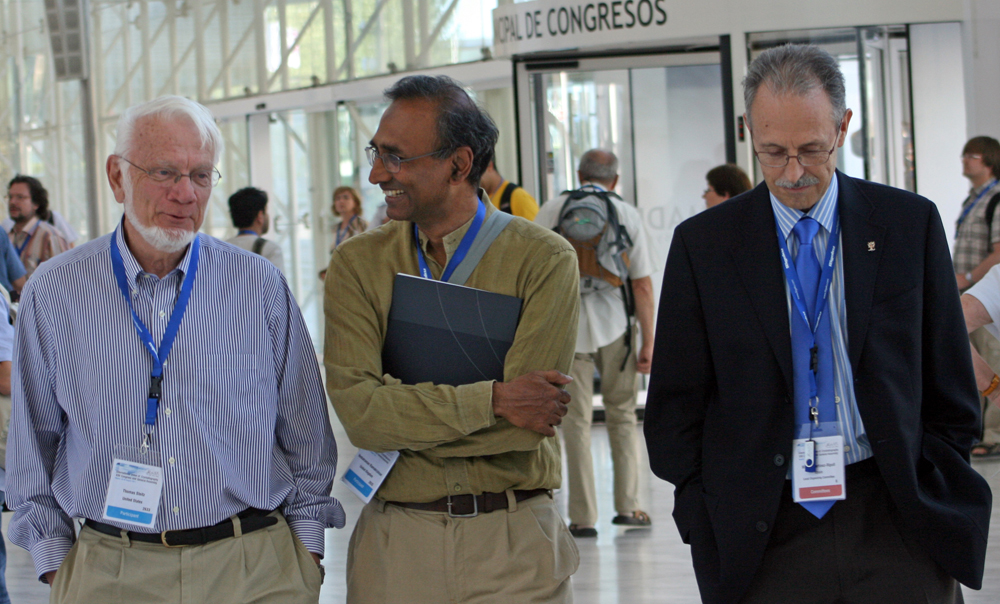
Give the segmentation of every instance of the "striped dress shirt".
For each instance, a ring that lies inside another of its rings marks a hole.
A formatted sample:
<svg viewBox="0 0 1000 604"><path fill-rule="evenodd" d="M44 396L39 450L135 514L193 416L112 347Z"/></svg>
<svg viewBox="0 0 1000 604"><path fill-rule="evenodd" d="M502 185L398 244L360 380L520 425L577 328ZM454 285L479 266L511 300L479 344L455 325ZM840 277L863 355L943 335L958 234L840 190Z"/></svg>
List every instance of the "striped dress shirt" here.
<svg viewBox="0 0 1000 604"><path fill-rule="evenodd" d="M336 450L316 357L298 307L280 271L265 259L205 235L200 235L200 256L190 301L165 366L153 440L163 471L163 490L153 532L213 525L247 508L280 509L308 550L323 555L324 528L344 526L344 510L330 494L336 466ZM121 249L134 309L159 346L190 263L191 245L178 267L162 279L143 270L125 244L121 223L116 231L46 262L25 287L19 311L13 373L14 409L9 433L8 503L15 511L8 533L12 542L31 551L38 576L58 568L75 539L71 518L89 518L132 530L137 527L102 519L112 460L124 450L137 450L142 441L152 359L139 338L127 304L111 270L110 244Z"/></svg>
<svg viewBox="0 0 1000 604"><path fill-rule="evenodd" d="M845 463L850 464L865 460L873 455L857 405L853 384L853 375L848 356L847 333L847 312L844 291L843 254L841 245L837 249L832 287L827 303L830 319L834 366L834 391L839 429L844 439ZM839 187L835 174L827 190L816 205L807 214L821 225L812 244L821 266L826 256L827 246L837 211L837 203ZM798 257L798 241L792 232L794 226L806 213L786 206L771 193L770 199L780 233L785 240L793 257ZM791 315L793 308L786 281L785 286L789 312L789 329L791 329Z"/></svg>

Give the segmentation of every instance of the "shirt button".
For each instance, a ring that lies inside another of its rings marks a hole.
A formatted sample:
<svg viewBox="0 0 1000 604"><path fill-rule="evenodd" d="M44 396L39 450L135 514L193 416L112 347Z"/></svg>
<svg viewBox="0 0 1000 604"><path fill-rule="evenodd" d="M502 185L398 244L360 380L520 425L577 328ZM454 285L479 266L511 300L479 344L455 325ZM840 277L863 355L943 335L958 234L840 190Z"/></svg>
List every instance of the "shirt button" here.
<svg viewBox="0 0 1000 604"><path fill-rule="evenodd" d="M174 457L170 457L169 460L168 459L170 465L173 466L175 463L175 459Z"/></svg>
<svg viewBox="0 0 1000 604"><path fill-rule="evenodd" d="M768 528L768 524L766 522L762 521L758 521L756 524L756 530L757 530L762 533L767 532ZM175 510L177 509L176 507Z"/></svg>
<svg viewBox="0 0 1000 604"><path fill-rule="evenodd" d="M840 402L841 404L841 398L838 396L836 396L835 399L835 403L839 404Z"/></svg>
<svg viewBox="0 0 1000 604"><path fill-rule="evenodd" d="M846 452L850 452L851 448L850 445L845 445L844 450Z"/></svg>
<svg viewBox="0 0 1000 604"><path fill-rule="evenodd" d="M179 507L175 506L172 511L173 511L174 514L177 515L179 514Z"/></svg>
<svg viewBox="0 0 1000 604"><path fill-rule="evenodd" d="M776 454L773 459L774 464L777 466L783 466L785 462L785 457L781 454Z"/></svg>
<svg viewBox="0 0 1000 604"><path fill-rule="evenodd" d="M166 416L170 417L169 416L171 415L171 410L170 408L166 408L164 412Z"/></svg>
<svg viewBox="0 0 1000 604"><path fill-rule="evenodd" d="M462 488L460 484L456 483L454 486L454 490L457 492L462 490Z"/></svg>
<svg viewBox="0 0 1000 604"><path fill-rule="evenodd" d="M159 316L161 319L166 317L166 312L162 310L160 311L159 312Z"/></svg>

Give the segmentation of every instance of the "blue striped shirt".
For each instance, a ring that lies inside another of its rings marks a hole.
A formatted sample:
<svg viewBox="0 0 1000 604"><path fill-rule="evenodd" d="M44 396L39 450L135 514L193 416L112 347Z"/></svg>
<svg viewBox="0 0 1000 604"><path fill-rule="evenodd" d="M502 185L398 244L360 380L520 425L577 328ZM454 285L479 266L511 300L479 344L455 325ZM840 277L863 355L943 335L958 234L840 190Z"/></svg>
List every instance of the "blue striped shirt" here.
<svg viewBox="0 0 1000 604"><path fill-rule="evenodd" d="M154 531L175 530L213 525L247 508L281 509L293 531L311 552L324 553L324 528L344 526L344 510L330 495L336 466L336 450L316 357L298 307L280 271L263 258L201 234L200 259L190 301L165 367L153 441L163 469L163 489ZM87 518L130 529L135 527L102 519L112 460L121 446L135 450L142 442L152 360L139 338L126 302L113 275L109 247L116 240L122 253L135 311L160 344L190 261L191 246L178 267L162 279L143 271L125 243L121 224L115 232L44 262L26 286L19 310L13 372L13 412L9 436L8 503L15 511L8 534L12 542L31 551L38 576L58 568L75 539L71 518Z"/></svg>
<svg viewBox="0 0 1000 604"><path fill-rule="evenodd" d="M845 446L845 462L849 464L864 460L873 455L858 408L853 387L853 373L849 362L847 340L847 312L844 292L843 245L838 248L831 292L827 304L831 322L831 332L834 362L834 391L838 422ZM839 186L835 174L827 190L816 205L807 213L821 225L814 241L813 247L821 265L824 261L836 211ZM793 227L806 213L786 206L771 193L770 200L780 231L794 257L798 255L798 241L792 232ZM786 281L785 286L789 312L789 330L791 326L792 302Z"/></svg>

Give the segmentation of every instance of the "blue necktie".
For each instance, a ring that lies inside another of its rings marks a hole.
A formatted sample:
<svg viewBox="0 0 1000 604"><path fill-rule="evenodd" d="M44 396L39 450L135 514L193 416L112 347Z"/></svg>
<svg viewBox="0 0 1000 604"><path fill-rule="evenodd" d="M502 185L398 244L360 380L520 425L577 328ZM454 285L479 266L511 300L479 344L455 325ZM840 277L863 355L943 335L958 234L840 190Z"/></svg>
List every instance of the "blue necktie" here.
<svg viewBox="0 0 1000 604"><path fill-rule="evenodd" d="M811 329L796 310L793 314L791 334L793 358L794 414L796 427L812 422L809 411L809 402L814 392L818 395L819 422L826 424L828 428L825 432L813 426L812 436L833 436L837 431L828 427L838 421L834 404L834 387L833 356L829 312L824 312L815 335L818 362L815 372L811 366L813 337ZM796 271L803 290L803 296L810 321L815 319L819 283L821 275L821 266L813 247L813 241L820 228L819 223L806 215L792 229L800 245L795 260ZM834 501L799 503L818 518L822 518L833 505Z"/></svg>

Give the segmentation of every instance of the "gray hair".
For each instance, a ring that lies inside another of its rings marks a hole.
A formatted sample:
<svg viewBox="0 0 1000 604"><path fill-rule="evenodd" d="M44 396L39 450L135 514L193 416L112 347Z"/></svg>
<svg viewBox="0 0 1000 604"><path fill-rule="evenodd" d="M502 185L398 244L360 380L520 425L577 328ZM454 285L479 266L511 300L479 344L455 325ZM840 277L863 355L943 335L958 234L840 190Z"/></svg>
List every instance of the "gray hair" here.
<svg viewBox="0 0 1000 604"><path fill-rule="evenodd" d="M613 152L603 149L592 149L585 152L581 157L578 168L579 176L581 180L595 180L601 182L612 182L618 175L618 160Z"/></svg>
<svg viewBox="0 0 1000 604"><path fill-rule="evenodd" d="M845 82L836 59L824 50L812 45L787 44L766 50L752 62L743 81L745 104L748 122L752 119L751 111L757 92L762 85L766 85L775 95L790 94L804 96L821 87L826 93L833 108L832 118L835 125L840 125L847 110L845 99Z"/></svg>
<svg viewBox="0 0 1000 604"><path fill-rule="evenodd" d="M469 147L473 154L473 161L466 181L477 187L481 177L494 156L494 148L499 136L498 129L489 114L478 105L458 82L447 76L412 75L402 78L383 93L389 101L421 99L436 103L438 113L436 122L439 151L434 157L441 158L446 157L461 147Z"/></svg>
<svg viewBox="0 0 1000 604"><path fill-rule="evenodd" d="M144 103L130 107L123 112L117 123L117 133L114 154L120 157L127 157L133 150L134 129L137 122L143 118L152 117L164 119L173 119L184 117L190 119L198 131L203 149L207 146L213 150L213 164L218 163L224 148L223 137L210 111L204 106L196 102L180 96L166 95Z"/></svg>

